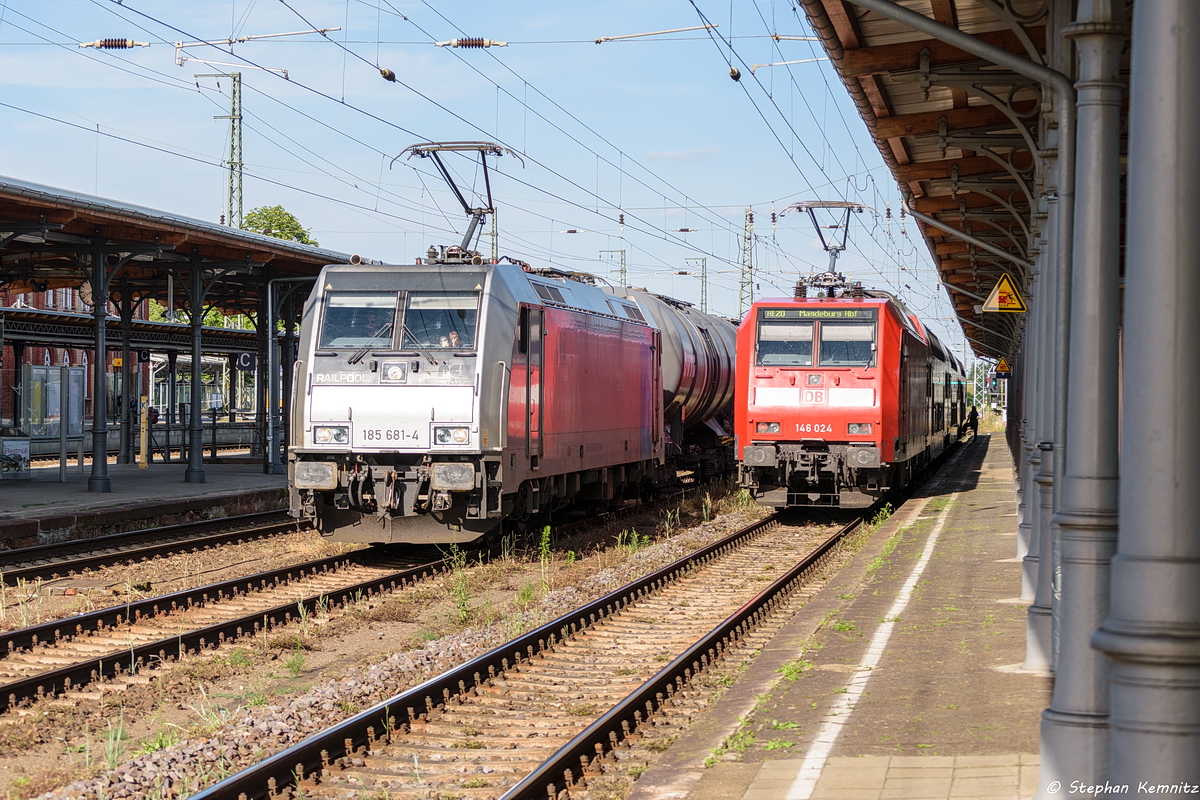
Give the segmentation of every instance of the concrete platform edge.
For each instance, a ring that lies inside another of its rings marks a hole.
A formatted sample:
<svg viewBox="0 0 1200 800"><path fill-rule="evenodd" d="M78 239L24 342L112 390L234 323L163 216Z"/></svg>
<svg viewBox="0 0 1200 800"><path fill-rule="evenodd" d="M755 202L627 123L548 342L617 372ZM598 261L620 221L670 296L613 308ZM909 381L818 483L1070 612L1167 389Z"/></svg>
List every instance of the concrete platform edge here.
<svg viewBox="0 0 1200 800"><path fill-rule="evenodd" d="M267 489L214 495L204 495L160 502L125 504L109 509L85 510L70 514L57 514L13 520L0 520L0 550L16 549L62 541L85 539L139 529L286 508L286 489Z"/></svg>
<svg viewBox="0 0 1200 800"><path fill-rule="evenodd" d="M704 761L740 728L741 719L753 711L760 696L770 693L782 678L778 670L802 651L804 645L818 630L829 613L841 605L838 595L859 586L866 580L869 567L895 533L914 523L929 499L919 492L914 497L873 532L850 561L799 611L789 620L754 661L744 676L676 741L659 762L640 777L627 800L659 800L688 797L707 772ZM747 789L757 774L758 766L742 771L744 783L738 796ZM731 790L730 780L737 781L739 776L727 771L724 789Z"/></svg>

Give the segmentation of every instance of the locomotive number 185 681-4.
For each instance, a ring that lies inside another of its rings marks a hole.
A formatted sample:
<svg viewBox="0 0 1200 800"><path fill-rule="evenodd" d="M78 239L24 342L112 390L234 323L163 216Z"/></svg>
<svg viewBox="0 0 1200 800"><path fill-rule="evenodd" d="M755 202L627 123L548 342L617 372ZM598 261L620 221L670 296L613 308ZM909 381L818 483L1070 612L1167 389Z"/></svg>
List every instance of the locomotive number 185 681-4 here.
<svg viewBox="0 0 1200 800"><path fill-rule="evenodd" d="M362 436L365 441L384 442L414 441L418 439L419 435L416 430L394 429L365 429L361 431Z"/></svg>

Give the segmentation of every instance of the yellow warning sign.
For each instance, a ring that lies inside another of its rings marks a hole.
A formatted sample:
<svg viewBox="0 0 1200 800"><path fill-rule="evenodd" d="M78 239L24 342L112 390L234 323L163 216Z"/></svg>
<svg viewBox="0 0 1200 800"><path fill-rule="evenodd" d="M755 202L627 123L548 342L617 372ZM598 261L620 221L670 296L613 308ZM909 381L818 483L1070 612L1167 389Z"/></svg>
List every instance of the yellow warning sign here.
<svg viewBox="0 0 1200 800"><path fill-rule="evenodd" d="M1011 373L1011 368L1006 358L1002 357L996 365L995 370L996 374L1007 373Z"/></svg>
<svg viewBox="0 0 1200 800"><path fill-rule="evenodd" d="M1027 307L1010 276L1004 272L983 306L983 311L998 312L1023 313L1027 312Z"/></svg>

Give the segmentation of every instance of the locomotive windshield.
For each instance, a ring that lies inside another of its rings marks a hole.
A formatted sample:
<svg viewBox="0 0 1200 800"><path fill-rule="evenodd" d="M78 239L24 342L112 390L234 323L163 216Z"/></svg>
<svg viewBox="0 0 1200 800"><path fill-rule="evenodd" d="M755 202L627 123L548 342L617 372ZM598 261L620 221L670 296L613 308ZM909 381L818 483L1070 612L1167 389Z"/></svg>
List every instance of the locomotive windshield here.
<svg viewBox="0 0 1200 800"><path fill-rule="evenodd" d="M813 350L813 322L771 321L764 320L759 323L756 366L811 366Z"/></svg>
<svg viewBox="0 0 1200 800"><path fill-rule="evenodd" d="M318 347L331 349L368 347L389 348L392 344L397 300L396 293L330 293L327 297Z"/></svg>
<svg viewBox="0 0 1200 800"><path fill-rule="evenodd" d="M869 366L873 364L875 324L871 323L854 323L823 321L820 325L820 339L819 358L821 366Z"/></svg>
<svg viewBox="0 0 1200 800"><path fill-rule="evenodd" d="M409 292L404 323L403 349L411 347L461 349L471 349L475 347L476 328L478 312L478 295L473 292Z"/></svg>

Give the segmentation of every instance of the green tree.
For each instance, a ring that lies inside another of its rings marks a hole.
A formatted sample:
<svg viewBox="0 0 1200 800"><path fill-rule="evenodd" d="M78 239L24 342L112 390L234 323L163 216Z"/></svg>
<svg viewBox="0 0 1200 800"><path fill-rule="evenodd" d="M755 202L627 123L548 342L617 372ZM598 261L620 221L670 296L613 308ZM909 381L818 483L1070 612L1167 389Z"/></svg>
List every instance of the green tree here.
<svg viewBox="0 0 1200 800"><path fill-rule="evenodd" d="M274 206L261 206L253 209L246 213L243 220L242 229L265 234L281 239L298 242L318 247L318 242L311 238L309 229L305 229L295 217L280 205Z"/></svg>
<svg viewBox="0 0 1200 800"><path fill-rule="evenodd" d="M205 312L203 324L208 327L242 329L253 330L254 326L252 320L248 317L226 317L222 310L216 307L209 307ZM166 322L166 306L153 299L149 299L148 321L161 322ZM175 310L176 317L175 322L190 324L190 314L187 308L177 308Z"/></svg>

